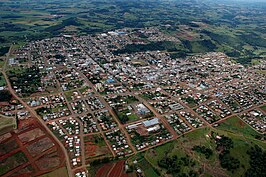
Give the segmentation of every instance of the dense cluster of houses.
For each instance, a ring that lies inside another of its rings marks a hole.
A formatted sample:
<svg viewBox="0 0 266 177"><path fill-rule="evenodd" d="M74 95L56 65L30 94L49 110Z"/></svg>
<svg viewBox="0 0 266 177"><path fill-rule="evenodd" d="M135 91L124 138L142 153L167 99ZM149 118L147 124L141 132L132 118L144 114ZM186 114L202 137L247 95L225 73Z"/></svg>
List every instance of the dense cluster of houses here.
<svg viewBox="0 0 266 177"><path fill-rule="evenodd" d="M39 69L42 76L40 80L41 88L34 94L24 99L28 105L36 111L52 131L63 143L67 150L73 168L79 167L82 163L82 134L102 134L106 139L111 151L117 156L125 156L131 154L134 150L141 151L161 144L172 139L175 132L178 136L207 124L214 125L217 121L227 118L233 114L237 114L248 124L259 132L264 133L266 128L265 113L261 110L252 108L265 104L266 92L265 75L255 71L265 68L265 63L255 66L245 67L232 61L224 54L220 52L213 52L180 58L173 58L168 52L155 50L129 51L128 45L147 45L149 41L169 41L180 42L177 38L166 35L155 28L134 29L124 29L100 34L84 36L61 36L32 42L16 53L14 57L7 60L10 68L22 65L25 69L33 65ZM0 111L10 116L17 114L19 118L27 117L28 113L23 107L9 105L1 107ZM84 176L84 172L78 172L75 176ZM146 40L142 40L140 36L146 36ZM121 122L123 118L128 118L125 122ZM171 127L174 131L170 132Z"/></svg>

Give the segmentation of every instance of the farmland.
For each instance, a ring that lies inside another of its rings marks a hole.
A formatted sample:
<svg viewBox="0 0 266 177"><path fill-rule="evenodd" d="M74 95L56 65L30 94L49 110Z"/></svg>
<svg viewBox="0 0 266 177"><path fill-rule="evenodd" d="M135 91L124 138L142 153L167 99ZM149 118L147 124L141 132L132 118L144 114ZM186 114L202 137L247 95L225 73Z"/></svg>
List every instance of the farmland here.
<svg viewBox="0 0 266 177"><path fill-rule="evenodd" d="M263 16L265 16L265 4L261 3L251 5L248 3L241 3L237 4L245 11L240 11L235 4L233 5L228 1L224 5L219 2L215 2L201 3L190 0L186 2L176 1L167 2L163 1L139 1L136 4L135 1L123 3L119 1L107 1L103 0L88 2L84 0L80 1L65 1L61 3L50 1L32 2L22 1L17 2L9 1L1 1L1 14L0 12L1 23L0 38L2 55L7 52L8 48L13 41L17 43L51 37L61 33L70 34L89 34L126 27L136 28L158 26L159 23L163 31L167 34L179 36L181 43L173 52L173 55L180 56L185 54L202 52L219 51L225 52L232 57L236 57L238 61L245 64L250 63L252 59L264 57L266 48L265 44L266 38L262 27L265 22ZM253 11L261 12L256 14L249 13ZM203 13L199 13L198 7L200 8Z"/></svg>
<svg viewBox="0 0 266 177"><path fill-rule="evenodd" d="M10 131L11 130L16 129L17 125L16 120L14 117L8 117L1 115L0 116L0 134L3 134Z"/></svg>
<svg viewBox="0 0 266 177"><path fill-rule="evenodd" d="M39 175L53 170L64 165L64 161L62 161L62 152L54 147L58 146L53 142L52 142L50 137L47 134L33 118L28 119L23 121L19 121L18 126L16 133L6 133L1 135L0 147L0 162L1 160L0 169L0 175L9 174L20 175L27 174L27 175L34 174Z"/></svg>
<svg viewBox="0 0 266 177"><path fill-rule="evenodd" d="M50 177L63 176L67 176L67 174L68 176L67 171L65 167L60 167L62 168L59 168L49 173L47 173L43 175L39 176L42 177Z"/></svg>

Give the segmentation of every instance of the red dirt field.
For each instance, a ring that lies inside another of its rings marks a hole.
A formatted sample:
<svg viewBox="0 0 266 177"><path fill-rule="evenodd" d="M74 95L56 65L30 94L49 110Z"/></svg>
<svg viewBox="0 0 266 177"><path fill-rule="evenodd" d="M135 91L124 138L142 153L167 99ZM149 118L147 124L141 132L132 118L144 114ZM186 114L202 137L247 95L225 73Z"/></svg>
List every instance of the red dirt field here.
<svg viewBox="0 0 266 177"><path fill-rule="evenodd" d="M96 150L98 146L97 146L91 142L87 142L85 145L85 154L88 156L92 156L92 157L96 155Z"/></svg>
<svg viewBox="0 0 266 177"><path fill-rule="evenodd" d="M100 158L104 156L111 156L111 152L106 143L102 137L101 135L89 135L84 137L84 142L85 156L86 162L90 163L89 162L91 159Z"/></svg>
<svg viewBox="0 0 266 177"><path fill-rule="evenodd" d="M124 170L124 165L125 161L124 160L120 160L122 161L117 162L113 168L110 172L108 176L109 177L120 177L122 174Z"/></svg>
<svg viewBox="0 0 266 177"><path fill-rule="evenodd" d="M19 135L18 137L23 144L24 142L24 144L29 142L35 140L35 139L45 135L45 134L41 129L37 128L26 132Z"/></svg>
<svg viewBox="0 0 266 177"><path fill-rule="evenodd" d="M97 172L95 176L96 177L106 177L111 169L114 165L114 164L109 163L104 165L97 171Z"/></svg>
<svg viewBox="0 0 266 177"><path fill-rule="evenodd" d="M128 177L128 174L125 173L124 168L125 160L120 160L122 161L119 161L115 163L110 163L106 164L99 169L96 174L96 177Z"/></svg>
<svg viewBox="0 0 266 177"><path fill-rule="evenodd" d="M63 153L60 148L56 141L46 131L37 121L36 118L27 118L29 119L19 120L18 123L18 129L6 134L0 136L0 167L7 169L0 172L0 176L6 177L13 176L23 177L24 176L38 176L52 171L58 168L65 166L65 159ZM20 155L17 153L19 152L23 153Z"/></svg>
<svg viewBox="0 0 266 177"><path fill-rule="evenodd" d="M119 177L128 177L129 175L125 173L126 174L123 174Z"/></svg>
<svg viewBox="0 0 266 177"><path fill-rule="evenodd" d="M40 126L36 124L39 124L33 119L35 118L31 118L27 119L18 121L18 129L14 131L14 132L18 134L22 132L27 130L32 129L35 127L36 127Z"/></svg>

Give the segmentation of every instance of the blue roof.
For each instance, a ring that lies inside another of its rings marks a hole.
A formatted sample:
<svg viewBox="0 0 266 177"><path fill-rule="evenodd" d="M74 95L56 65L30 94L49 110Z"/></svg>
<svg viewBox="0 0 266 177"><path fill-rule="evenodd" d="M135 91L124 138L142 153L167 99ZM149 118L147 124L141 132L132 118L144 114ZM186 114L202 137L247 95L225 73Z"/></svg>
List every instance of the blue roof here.
<svg viewBox="0 0 266 177"><path fill-rule="evenodd" d="M109 83L114 83L116 81L113 79L107 79L106 82Z"/></svg>
<svg viewBox="0 0 266 177"><path fill-rule="evenodd" d="M121 35L122 34L127 34L124 32L116 32Z"/></svg>
<svg viewBox="0 0 266 177"><path fill-rule="evenodd" d="M143 123L145 127L153 126L154 125L159 124L159 119L157 118L152 118L154 119L144 121Z"/></svg>

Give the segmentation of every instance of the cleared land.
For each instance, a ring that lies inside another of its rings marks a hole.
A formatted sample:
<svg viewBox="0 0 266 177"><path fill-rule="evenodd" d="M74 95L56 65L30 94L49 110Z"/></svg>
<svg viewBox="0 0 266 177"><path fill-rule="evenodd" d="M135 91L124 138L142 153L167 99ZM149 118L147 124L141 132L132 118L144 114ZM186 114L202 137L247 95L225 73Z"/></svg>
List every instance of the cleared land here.
<svg viewBox="0 0 266 177"><path fill-rule="evenodd" d="M39 176L42 177L67 177L68 175L66 167L63 167L59 168L49 173L47 173L43 175Z"/></svg>
<svg viewBox="0 0 266 177"><path fill-rule="evenodd" d="M17 126L16 119L12 117L8 117L1 115L0 116L0 135L4 134L13 130L14 128L15 130Z"/></svg>

